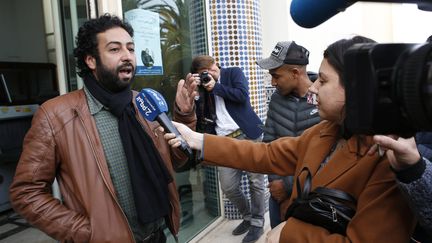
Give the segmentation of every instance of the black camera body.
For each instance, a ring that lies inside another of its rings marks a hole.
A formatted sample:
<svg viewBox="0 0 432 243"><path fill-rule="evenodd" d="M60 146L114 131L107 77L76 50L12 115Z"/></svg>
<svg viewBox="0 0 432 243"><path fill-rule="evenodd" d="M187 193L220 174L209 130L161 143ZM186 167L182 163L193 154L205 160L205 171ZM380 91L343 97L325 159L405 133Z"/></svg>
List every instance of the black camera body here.
<svg viewBox="0 0 432 243"><path fill-rule="evenodd" d="M345 69L344 76L346 99L346 116L344 124L346 129L353 134L396 134L406 137L410 136L419 131L432 131L432 43L414 44L386 44L368 43L366 44L357 44L347 50L344 56Z"/></svg>
<svg viewBox="0 0 432 243"><path fill-rule="evenodd" d="M202 72L199 76L201 83L202 84L206 84L211 81L211 78L208 72L207 71L203 71L205 72Z"/></svg>

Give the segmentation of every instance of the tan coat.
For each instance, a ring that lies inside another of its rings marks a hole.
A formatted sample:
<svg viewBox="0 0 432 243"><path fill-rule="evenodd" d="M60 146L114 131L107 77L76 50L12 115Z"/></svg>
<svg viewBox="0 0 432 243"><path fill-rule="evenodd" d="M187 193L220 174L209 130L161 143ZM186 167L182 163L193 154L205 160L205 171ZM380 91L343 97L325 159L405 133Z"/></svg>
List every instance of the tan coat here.
<svg viewBox="0 0 432 243"><path fill-rule="evenodd" d="M115 243L133 242L133 235L117 199L115 189L111 180L106 160L95 122L89 111L84 91L80 90L53 99L40 106L33 119L31 128L25 137L23 150L10 191L10 198L14 209L32 224L54 238L66 242L111 242ZM157 137L153 131L159 124L145 121L140 115L136 116L157 147L164 162L174 179L170 148L160 133ZM171 210L167 224L173 234L177 235L179 228L179 201L176 186L174 182L168 184ZM62 197L63 203L51 196L51 186L55 177L58 180ZM174 158L178 161L183 161L187 159L176 149Z"/></svg>
<svg viewBox="0 0 432 243"><path fill-rule="evenodd" d="M282 176L293 175L297 176L303 167L308 167L312 174L312 189L319 186L339 189L351 194L357 199L357 211L348 226L346 236L338 234L331 234L324 228L306 223L294 218L289 218L281 234L280 242L333 242L359 242L363 243L380 242L404 243L408 242L415 224L414 217L396 184L394 175L385 156L381 158L377 155L370 156L365 153L372 144L371 136L364 138L363 145L358 144L358 137L352 137L332 154L328 163L317 173L320 164L329 153L338 133L339 126L327 121L323 121L304 132L302 136L294 138L282 138L268 144L261 143L255 144L253 142L209 135L205 135L204 142L204 160L210 164L249 170L254 172L278 174ZM287 206L297 197L297 191L294 189L290 199ZM301 184L303 185L305 176L301 175Z"/></svg>

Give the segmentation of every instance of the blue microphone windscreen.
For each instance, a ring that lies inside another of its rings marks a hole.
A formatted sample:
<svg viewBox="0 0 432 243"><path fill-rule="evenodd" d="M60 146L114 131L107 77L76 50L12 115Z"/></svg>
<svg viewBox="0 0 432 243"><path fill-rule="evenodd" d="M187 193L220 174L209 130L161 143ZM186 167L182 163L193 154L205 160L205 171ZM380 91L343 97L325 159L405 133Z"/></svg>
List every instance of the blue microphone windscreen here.
<svg viewBox="0 0 432 243"><path fill-rule="evenodd" d="M143 88L135 98L138 109L143 117L150 121L152 121L156 120L157 116L162 113L168 111L168 107L166 102L163 96L158 92L154 90L149 88L145 88L144 90Z"/></svg>
<svg viewBox="0 0 432 243"><path fill-rule="evenodd" d="M290 8L290 13L293 20L300 26L307 28L311 28L315 27L319 25L338 13L338 12L343 11L355 1L351 0L292 0Z"/></svg>

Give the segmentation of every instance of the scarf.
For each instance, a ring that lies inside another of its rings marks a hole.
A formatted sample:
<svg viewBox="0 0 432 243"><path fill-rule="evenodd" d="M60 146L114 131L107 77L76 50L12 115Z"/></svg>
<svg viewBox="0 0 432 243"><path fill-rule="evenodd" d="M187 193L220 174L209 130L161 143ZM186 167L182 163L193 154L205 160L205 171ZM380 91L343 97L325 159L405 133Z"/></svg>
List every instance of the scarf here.
<svg viewBox="0 0 432 243"><path fill-rule="evenodd" d="M162 160L150 136L144 130L142 126L137 120L135 108L132 102L133 95L129 87L117 93L113 93L104 88L92 75L87 75L84 79L85 85L93 96L106 107L107 107L112 114L118 118L119 132L126 157L128 166L135 205L139 222L143 224L152 222L169 214L168 184L172 182L172 178Z"/></svg>

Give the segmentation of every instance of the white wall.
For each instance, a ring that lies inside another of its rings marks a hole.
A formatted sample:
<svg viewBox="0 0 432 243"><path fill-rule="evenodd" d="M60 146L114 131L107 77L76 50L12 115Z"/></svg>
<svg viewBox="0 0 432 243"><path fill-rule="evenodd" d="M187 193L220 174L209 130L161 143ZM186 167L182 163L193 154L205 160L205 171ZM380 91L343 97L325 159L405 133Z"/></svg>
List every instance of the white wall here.
<svg viewBox="0 0 432 243"><path fill-rule="evenodd" d="M414 4L359 3L357 3L346 9L346 11L338 14L317 27L310 29L299 27L291 18L289 11L291 0L261 0L263 39L263 57L269 56L274 46L278 41L289 40L293 40L307 48L310 52L310 63L308 70L317 72L322 58L322 52L331 43L339 39L349 37L357 34L369 37L379 42L424 42L428 36L432 34L432 31L429 26L432 21L432 12L426 12L418 10Z"/></svg>
<svg viewBox="0 0 432 243"><path fill-rule="evenodd" d="M412 4L402 4L394 6L394 17L393 21L394 33L394 42L407 42L405 43L414 42L424 42L432 33L431 22L432 24L432 12L418 10L416 5Z"/></svg>

